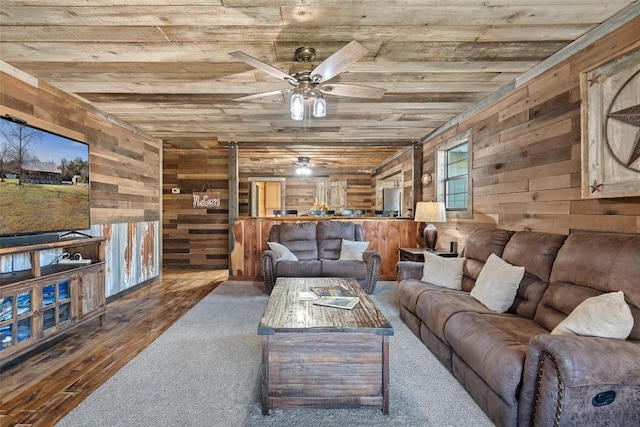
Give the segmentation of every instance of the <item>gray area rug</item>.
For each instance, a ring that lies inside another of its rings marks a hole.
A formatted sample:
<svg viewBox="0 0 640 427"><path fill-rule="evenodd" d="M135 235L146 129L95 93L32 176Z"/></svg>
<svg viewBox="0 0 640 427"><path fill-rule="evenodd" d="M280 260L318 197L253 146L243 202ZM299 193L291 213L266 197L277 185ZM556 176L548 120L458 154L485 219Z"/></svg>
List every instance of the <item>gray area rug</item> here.
<svg viewBox="0 0 640 427"><path fill-rule="evenodd" d="M394 327L395 335L390 338L390 414L386 417L377 409L273 409L268 416L262 416L260 400L261 342L256 330L268 299L260 283L229 281L221 284L63 419L58 426L280 426L489 426L493 425L460 385L400 320L394 297L395 282L380 282L372 298Z"/></svg>

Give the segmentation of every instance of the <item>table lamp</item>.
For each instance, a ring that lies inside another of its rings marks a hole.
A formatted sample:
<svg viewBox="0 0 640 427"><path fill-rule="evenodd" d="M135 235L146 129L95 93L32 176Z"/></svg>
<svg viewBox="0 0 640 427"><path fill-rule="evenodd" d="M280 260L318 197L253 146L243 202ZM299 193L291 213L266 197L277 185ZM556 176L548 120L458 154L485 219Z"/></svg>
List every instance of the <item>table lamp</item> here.
<svg viewBox="0 0 640 427"><path fill-rule="evenodd" d="M422 234L427 250L434 251L437 240L437 229L433 224L433 222L446 222L446 210L444 202L418 202L416 205L416 209L414 219L415 222L424 222L428 224L424 229Z"/></svg>

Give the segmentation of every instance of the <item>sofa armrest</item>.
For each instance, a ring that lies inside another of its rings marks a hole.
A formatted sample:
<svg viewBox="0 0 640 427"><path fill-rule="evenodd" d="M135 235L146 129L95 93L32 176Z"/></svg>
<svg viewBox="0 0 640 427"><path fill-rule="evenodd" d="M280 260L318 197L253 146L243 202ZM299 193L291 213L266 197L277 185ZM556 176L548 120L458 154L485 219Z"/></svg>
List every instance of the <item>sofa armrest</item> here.
<svg viewBox="0 0 640 427"><path fill-rule="evenodd" d="M367 275L364 282L363 287L367 294L372 294L374 291L377 283L381 261L381 255L379 252L372 250L366 250L363 254L363 260L367 267Z"/></svg>
<svg viewBox="0 0 640 427"><path fill-rule="evenodd" d="M574 336L540 335L531 339L525 364L522 387L519 400L519 425L640 425L640 341Z"/></svg>
<svg viewBox="0 0 640 427"><path fill-rule="evenodd" d="M274 251L269 249L265 250L261 253L261 261L262 271L266 292L270 295L275 285L276 278L276 265L278 260L277 255Z"/></svg>
<svg viewBox="0 0 640 427"><path fill-rule="evenodd" d="M423 277L423 272L424 264L420 262L410 261L401 261L396 264L397 278L398 281L408 279L414 279L419 280Z"/></svg>
<svg viewBox="0 0 640 427"><path fill-rule="evenodd" d="M381 261L381 255L379 252L372 250L366 250L363 254L363 258L364 262L368 265L376 261Z"/></svg>

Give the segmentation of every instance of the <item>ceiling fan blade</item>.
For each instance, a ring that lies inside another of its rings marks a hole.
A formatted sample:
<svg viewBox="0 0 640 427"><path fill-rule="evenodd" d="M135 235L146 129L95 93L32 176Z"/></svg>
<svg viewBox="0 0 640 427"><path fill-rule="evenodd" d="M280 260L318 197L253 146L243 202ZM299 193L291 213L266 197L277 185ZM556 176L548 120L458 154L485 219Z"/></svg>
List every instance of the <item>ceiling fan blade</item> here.
<svg viewBox="0 0 640 427"><path fill-rule="evenodd" d="M324 84L317 87L322 93L338 96L362 98L379 99L386 93L386 89L383 89L375 87L347 84Z"/></svg>
<svg viewBox="0 0 640 427"><path fill-rule="evenodd" d="M282 79L288 82L291 81L295 81L292 76L277 68L240 51L228 53L235 58L240 60L257 69L273 76L279 79Z"/></svg>
<svg viewBox="0 0 640 427"><path fill-rule="evenodd" d="M233 101L244 101L249 100L256 99L273 95L279 94L283 94L291 91L293 89L291 88L286 88L288 89L283 89L265 92L249 95L233 99Z"/></svg>
<svg viewBox="0 0 640 427"><path fill-rule="evenodd" d="M312 81L326 81L332 78L338 74L344 71L353 63L357 61L366 54L370 50L354 40L336 52L331 55L322 62L311 72L310 77Z"/></svg>

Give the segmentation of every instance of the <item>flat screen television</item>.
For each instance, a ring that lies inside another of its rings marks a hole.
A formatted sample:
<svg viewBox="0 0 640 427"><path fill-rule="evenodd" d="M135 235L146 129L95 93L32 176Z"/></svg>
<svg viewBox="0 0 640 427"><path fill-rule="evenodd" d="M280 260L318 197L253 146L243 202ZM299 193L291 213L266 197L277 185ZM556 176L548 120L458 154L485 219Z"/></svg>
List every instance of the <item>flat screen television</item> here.
<svg viewBox="0 0 640 427"><path fill-rule="evenodd" d="M59 232L85 230L90 227L89 154L89 144L32 126L25 122L10 116L1 116L0 121L0 246L10 246L57 239Z"/></svg>

